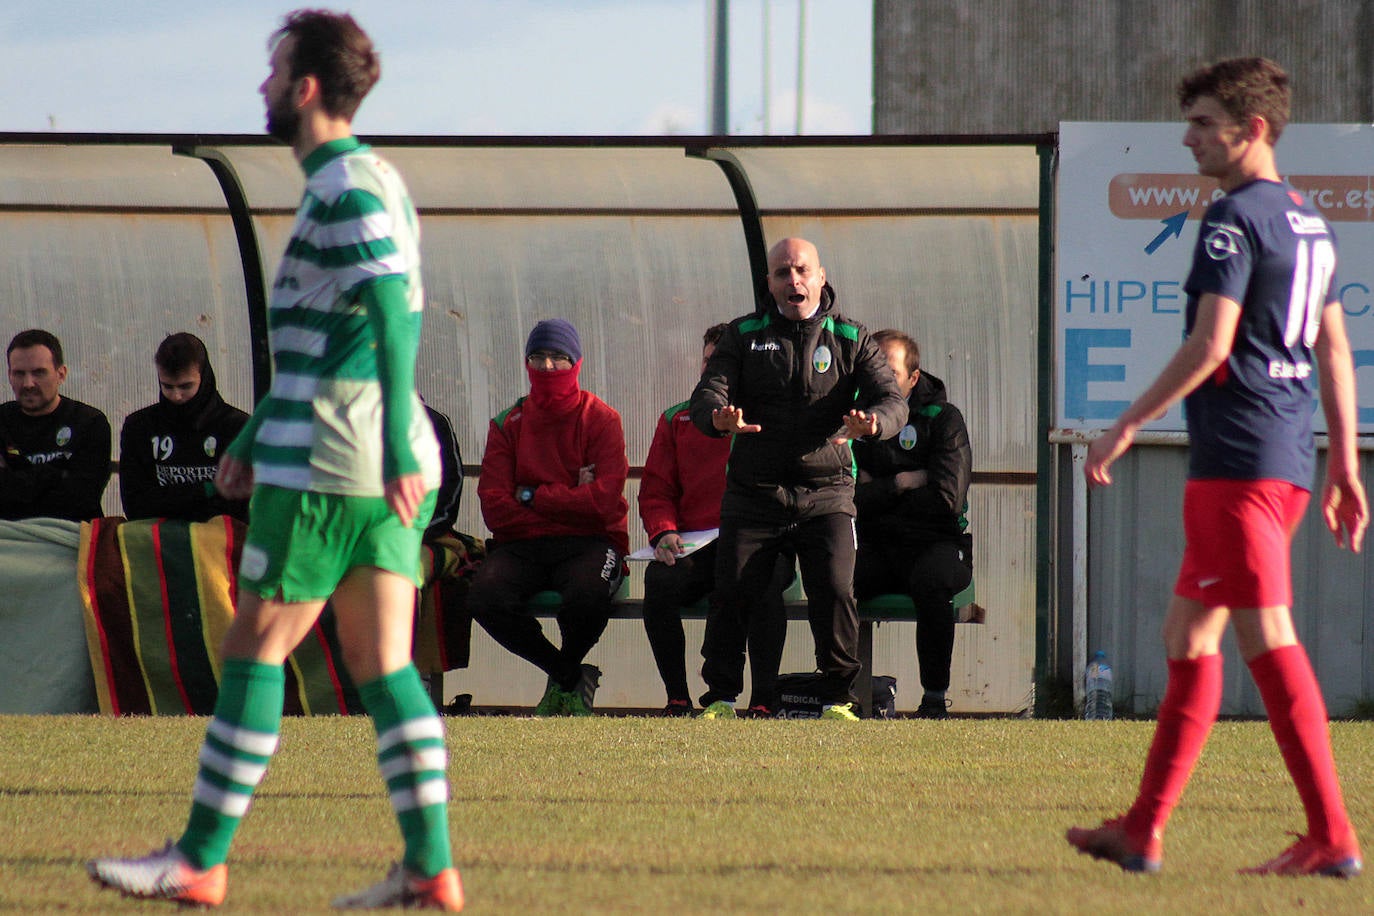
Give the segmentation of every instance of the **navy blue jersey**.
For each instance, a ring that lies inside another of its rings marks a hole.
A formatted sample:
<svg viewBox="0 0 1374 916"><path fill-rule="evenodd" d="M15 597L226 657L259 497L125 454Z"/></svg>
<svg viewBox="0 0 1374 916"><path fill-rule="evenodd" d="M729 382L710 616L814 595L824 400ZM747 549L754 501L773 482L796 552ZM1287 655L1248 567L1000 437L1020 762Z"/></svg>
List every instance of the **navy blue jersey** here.
<svg viewBox="0 0 1374 916"><path fill-rule="evenodd" d="M1336 242L1328 222L1288 184L1256 179L1213 203L1204 216L1185 289L1187 294L1186 329L1192 333L1200 295L1212 293L1241 303L1241 313L1231 353L1223 364L1185 399L1185 412L1191 443L1189 477L1196 479L1280 479L1310 490L1314 473L1313 415L1317 388L1312 350L1335 280Z"/></svg>

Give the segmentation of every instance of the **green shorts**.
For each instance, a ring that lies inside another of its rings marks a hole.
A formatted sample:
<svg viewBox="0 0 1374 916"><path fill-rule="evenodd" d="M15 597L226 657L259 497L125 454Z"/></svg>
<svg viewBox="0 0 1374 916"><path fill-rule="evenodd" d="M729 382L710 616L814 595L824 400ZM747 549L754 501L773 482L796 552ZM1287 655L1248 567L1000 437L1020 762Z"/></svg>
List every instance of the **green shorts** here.
<svg viewBox="0 0 1374 916"><path fill-rule="evenodd" d="M420 546L426 522L432 515L438 494L431 490L422 501L412 527L404 527L382 498L299 491L261 484L255 488L250 501L250 522L237 574L239 588L267 598L296 602L327 599L350 570L359 567L375 567L399 574L420 586L422 581Z"/></svg>

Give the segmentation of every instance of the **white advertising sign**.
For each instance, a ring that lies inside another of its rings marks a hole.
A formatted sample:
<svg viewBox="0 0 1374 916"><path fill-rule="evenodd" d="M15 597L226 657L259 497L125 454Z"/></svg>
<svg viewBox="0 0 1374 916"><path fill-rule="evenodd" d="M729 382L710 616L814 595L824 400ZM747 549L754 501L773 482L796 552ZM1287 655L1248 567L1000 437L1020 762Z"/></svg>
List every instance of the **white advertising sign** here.
<svg viewBox="0 0 1374 916"><path fill-rule="evenodd" d="M1056 341L1056 426L1065 429L1105 429L1153 380L1182 341L1186 297L1183 289L1202 213L1219 192L1216 181L1197 175L1191 154L1182 144L1184 123L1065 123L1061 124L1057 206ZM1355 358L1361 433L1374 432L1374 173L1374 127L1357 125L1289 125L1275 150L1282 177L1311 199L1333 225L1340 248L1334 295L1341 300ZM1177 432L1185 429L1181 405L1147 428Z"/></svg>

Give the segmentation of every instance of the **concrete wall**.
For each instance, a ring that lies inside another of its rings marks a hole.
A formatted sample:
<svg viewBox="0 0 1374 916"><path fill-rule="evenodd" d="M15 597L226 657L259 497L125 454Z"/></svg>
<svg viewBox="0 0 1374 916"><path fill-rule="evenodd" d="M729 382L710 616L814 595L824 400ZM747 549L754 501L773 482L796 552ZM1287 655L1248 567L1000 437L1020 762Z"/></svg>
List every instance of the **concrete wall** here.
<svg viewBox="0 0 1374 916"><path fill-rule="evenodd" d="M1180 77L1202 63L1235 56L1259 55L1276 60L1294 77L1293 120L1341 123L1374 121L1374 3L1364 0L1137 0L1044 0L1034 3L1009 3L990 0L874 0L874 132L878 134L996 134L1054 131L1061 120L1166 121L1179 117L1173 92Z"/></svg>

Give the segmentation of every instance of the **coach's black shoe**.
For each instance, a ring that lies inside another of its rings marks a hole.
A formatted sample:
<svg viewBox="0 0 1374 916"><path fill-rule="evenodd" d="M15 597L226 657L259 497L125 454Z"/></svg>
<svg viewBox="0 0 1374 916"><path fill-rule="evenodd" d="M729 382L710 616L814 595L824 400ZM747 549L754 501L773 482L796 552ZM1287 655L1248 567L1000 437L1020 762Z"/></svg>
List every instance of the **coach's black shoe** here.
<svg viewBox="0 0 1374 916"><path fill-rule="evenodd" d="M664 717L691 717L694 713L694 708L690 699L669 699L661 714Z"/></svg>
<svg viewBox="0 0 1374 916"><path fill-rule="evenodd" d="M942 720L949 718L948 707L950 702L946 699L923 699L920 705L914 714L915 718L923 719Z"/></svg>

